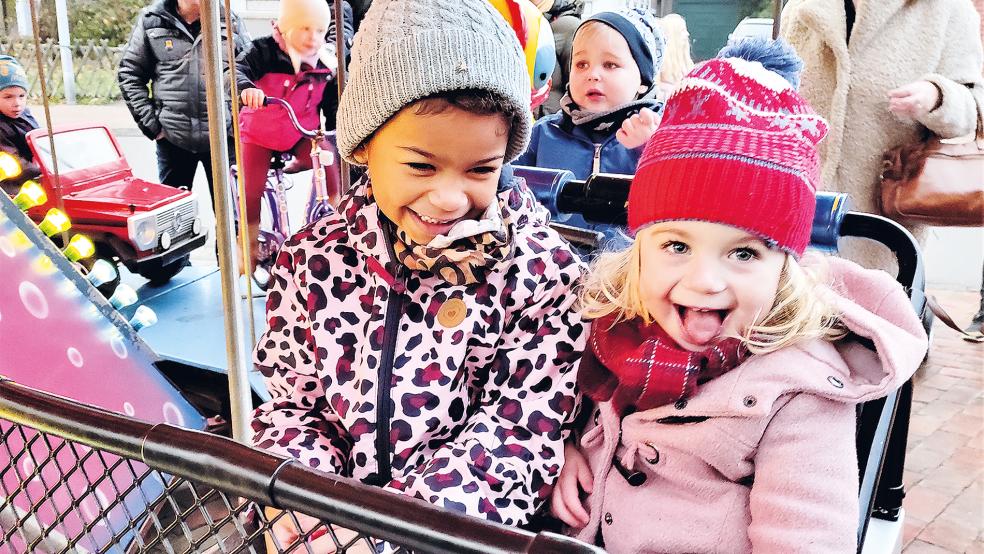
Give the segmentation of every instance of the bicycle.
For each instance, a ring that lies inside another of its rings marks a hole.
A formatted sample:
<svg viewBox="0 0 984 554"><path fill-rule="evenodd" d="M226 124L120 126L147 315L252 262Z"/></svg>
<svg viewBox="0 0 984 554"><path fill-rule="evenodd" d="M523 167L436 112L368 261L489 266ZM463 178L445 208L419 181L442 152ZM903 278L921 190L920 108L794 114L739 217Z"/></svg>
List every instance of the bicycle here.
<svg viewBox="0 0 984 554"><path fill-rule="evenodd" d="M261 201L261 216L258 240L259 244L256 266L252 274L253 280L264 291L268 285L270 272L278 251L291 233L287 205L286 191L292 188L293 184L285 170L285 163L290 157L288 153L277 153L268 174ZM327 132L322 128L311 130L304 128L299 122L291 105L283 99L269 96L264 99L264 107L272 104L280 106L287 111L288 118L296 130L311 141L312 183L305 209L305 225L333 213L340 197L340 172L335 168L337 157L334 132ZM234 206L237 221L240 221L238 194L237 166L230 167L230 182L233 188Z"/></svg>

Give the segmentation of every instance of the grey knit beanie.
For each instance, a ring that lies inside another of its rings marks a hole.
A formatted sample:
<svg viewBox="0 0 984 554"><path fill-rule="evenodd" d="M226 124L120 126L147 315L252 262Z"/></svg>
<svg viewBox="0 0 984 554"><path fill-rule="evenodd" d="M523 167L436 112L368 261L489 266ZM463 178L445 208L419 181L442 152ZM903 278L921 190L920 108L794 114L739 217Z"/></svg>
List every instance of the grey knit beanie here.
<svg viewBox="0 0 984 554"><path fill-rule="evenodd" d="M529 142L532 120L530 112L530 82L523 54L516 36L504 19L487 0L374 0L361 24L352 46L349 79L340 100L337 116L337 145L340 154L351 163L353 151L401 109L417 100L437 93L465 89L480 89L496 93L518 108L526 116L513 123L505 155L506 161L511 161L524 152Z"/></svg>

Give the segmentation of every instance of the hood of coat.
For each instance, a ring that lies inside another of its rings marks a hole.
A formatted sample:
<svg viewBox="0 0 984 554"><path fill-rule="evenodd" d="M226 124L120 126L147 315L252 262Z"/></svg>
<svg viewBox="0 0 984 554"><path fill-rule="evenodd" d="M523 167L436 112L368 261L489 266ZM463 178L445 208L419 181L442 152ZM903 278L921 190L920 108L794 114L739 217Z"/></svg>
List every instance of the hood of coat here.
<svg viewBox="0 0 984 554"><path fill-rule="evenodd" d="M338 207L338 211L347 224L348 235L353 245L362 253L368 257L374 257L385 265L390 262L390 254L387 249L392 237L382 234L388 232L383 226L384 219L375 201L366 194L370 181L367 175L351 187L350 191L342 196ZM510 214L511 236L515 239L523 229L529 226L546 226L549 221L549 212L538 201L522 179L514 177L511 166L505 165L502 170L497 195L500 202Z"/></svg>
<svg viewBox="0 0 984 554"><path fill-rule="evenodd" d="M858 404L884 396L910 378L923 360L928 342L920 320L901 286L885 272L866 269L850 261L808 253L803 259L803 265L814 269L830 285L821 287L821 295L834 306L847 329L861 341L850 336L834 342L820 339L809 340L768 354L756 355L726 374L704 384L696 395L686 402L686 415L742 417L763 417L771 413L784 396L797 393L808 393L848 404ZM623 426L628 428L671 415L681 415L680 409L669 405L627 416Z"/></svg>
<svg viewBox="0 0 984 554"><path fill-rule="evenodd" d="M848 369L844 388L837 394L827 396L843 398L847 401L865 402L879 397L900 386L911 377L922 362L928 347L928 338L920 320L903 288L896 280L883 271L866 269L846 259L827 257L822 259L830 279L830 286L822 292L839 313L839 318L851 333L870 341L870 346L863 346L861 342L848 339L831 343Z"/></svg>
<svg viewBox="0 0 984 554"><path fill-rule="evenodd" d="M561 16L568 15L580 17L583 6L581 0L554 0L552 6L544 13L548 18L553 19Z"/></svg>

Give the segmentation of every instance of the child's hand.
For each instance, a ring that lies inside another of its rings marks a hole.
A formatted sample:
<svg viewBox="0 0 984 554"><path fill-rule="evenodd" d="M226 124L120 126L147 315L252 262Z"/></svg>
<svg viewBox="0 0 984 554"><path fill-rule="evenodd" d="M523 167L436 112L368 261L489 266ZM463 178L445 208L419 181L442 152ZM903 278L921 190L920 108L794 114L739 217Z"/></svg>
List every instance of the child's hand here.
<svg viewBox="0 0 984 554"><path fill-rule="evenodd" d="M928 81L922 80L910 83L889 91L889 110L896 115L912 119L918 119L934 109L939 101L939 91L934 84Z"/></svg>
<svg viewBox="0 0 984 554"><path fill-rule="evenodd" d="M648 108L644 108L639 112L626 119L616 134L617 140L627 148L632 149L644 145L655 132L659 123L659 118L656 113Z"/></svg>
<svg viewBox="0 0 984 554"><path fill-rule="evenodd" d="M252 108L257 109L263 106L263 102L265 98L265 95L263 91L257 88L247 88L242 91L241 95L242 103L246 106Z"/></svg>
<svg viewBox="0 0 984 554"><path fill-rule="evenodd" d="M568 442L565 446L565 462L560 475L552 493L551 504L551 513L568 525L574 528L581 528L587 525L589 516L580 499L580 490L590 493L593 488L593 479L590 468L586 459L574 445Z"/></svg>
<svg viewBox="0 0 984 554"><path fill-rule="evenodd" d="M294 524L293 519L287 515L279 519L271 528L271 532L276 536L280 546L285 548L297 541L302 533ZM313 532L306 545L309 552L314 552L318 554L331 554L337 551L335 543L326 527L322 526ZM294 514L303 530L306 534L322 523L316 518L295 512ZM347 544L358 536L358 532L335 526L334 531L342 545ZM358 554L373 552L364 539L347 548L347 553ZM270 536L266 536L267 552L271 554L284 551L277 547ZM271 520L281 512L273 508L268 507L264 510L267 518Z"/></svg>

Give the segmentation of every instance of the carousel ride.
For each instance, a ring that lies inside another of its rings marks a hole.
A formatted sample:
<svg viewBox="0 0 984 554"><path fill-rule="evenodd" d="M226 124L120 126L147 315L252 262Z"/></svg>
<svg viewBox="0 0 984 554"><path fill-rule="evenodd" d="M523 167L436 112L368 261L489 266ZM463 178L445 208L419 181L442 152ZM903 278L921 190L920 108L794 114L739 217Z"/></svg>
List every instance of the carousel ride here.
<svg viewBox="0 0 984 554"><path fill-rule="evenodd" d="M128 203L121 216L126 233L97 228L83 215L74 227L70 217L84 202L73 204L73 193L133 177L111 133L101 141L109 153L78 155L80 144L70 136L76 129L36 133L31 139L35 155L46 164L40 183L28 181L12 199L0 194L0 335L5 346L0 353L0 373L5 379L132 418L195 430L209 430L244 440L248 412L256 402L268 397L259 374L247 363L249 339L262 330L265 298L236 269L232 200L227 171L216 171L216 204L219 268L177 266L190 250L205 243L195 200L190 194L156 190L154 183L141 183L130 191L161 192L152 200ZM908 384L892 395L859 409L858 439L862 508L859 518L859 551L878 551L901 536L902 473L912 384ZM555 228L587 254L620 240L630 176L596 175L582 182L566 172L517 167L516 174L523 177L555 218ZM40 477L26 483L15 471L2 474L5 491L23 489L28 497L47 497L53 506L33 506L34 522L60 520L70 533L95 534L94 544L129 543L134 539L110 534L80 518L65 518L53 505L65 501L109 520L157 495L168 485L163 481L123 481L122 502L109 499L121 491L70 480L53 494L42 469L25 467L23 473ZM883 218L848 212L844 195L819 196L811 246L834 252L840 236L860 236L886 243L899 257L899 280L911 294L913 308L927 321L922 263L915 243L902 228ZM216 16L203 9L203 29L212 67L209 100L211 129L225 129L218 75L218 41L209 38ZM1 506L0 523L24 525L32 505L12 501ZM541 60L554 57L524 43L531 74L549 75ZM532 33L519 8L499 2L520 37ZM228 167L224 138L213 132L213 166ZM16 163L0 155L0 180L17 175ZM535 80L531 100L541 99L550 82ZM38 443L13 439L13 448L31 450ZM545 24L534 29L540 44L553 44L552 39L544 41ZM344 188L349 169L341 163L338 177ZM82 129L90 134L105 127ZM85 148L100 142L86 139Z"/></svg>

